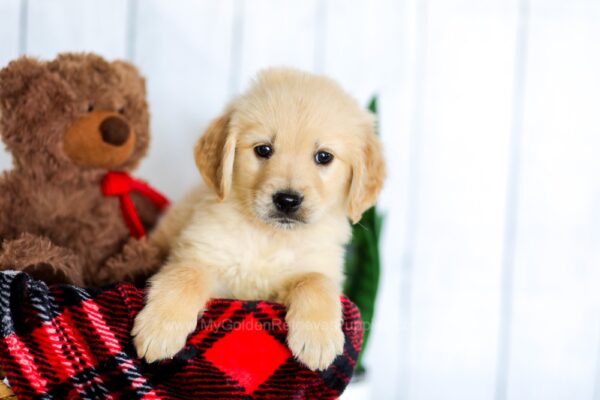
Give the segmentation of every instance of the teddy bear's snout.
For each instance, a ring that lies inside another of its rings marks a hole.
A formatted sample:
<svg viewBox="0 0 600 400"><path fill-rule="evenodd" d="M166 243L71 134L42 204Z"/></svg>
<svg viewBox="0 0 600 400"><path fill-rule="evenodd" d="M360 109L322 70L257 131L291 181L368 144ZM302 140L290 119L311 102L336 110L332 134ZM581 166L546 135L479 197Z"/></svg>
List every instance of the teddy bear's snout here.
<svg viewBox="0 0 600 400"><path fill-rule="evenodd" d="M110 116L102 121L100 128L102 139L108 144L116 146L120 146L126 143L129 137L130 133L130 128L128 123L121 118L114 116Z"/></svg>
<svg viewBox="0 0 600 400"><path fill-rule="evenodd" d="M136 140L136 133L131 124L119 114L113 111L93 111L77 119L67 130L64 137L63 148L67 156L77 165L84 166L111 168L118 166L127 161L134 151Z"/></svg>

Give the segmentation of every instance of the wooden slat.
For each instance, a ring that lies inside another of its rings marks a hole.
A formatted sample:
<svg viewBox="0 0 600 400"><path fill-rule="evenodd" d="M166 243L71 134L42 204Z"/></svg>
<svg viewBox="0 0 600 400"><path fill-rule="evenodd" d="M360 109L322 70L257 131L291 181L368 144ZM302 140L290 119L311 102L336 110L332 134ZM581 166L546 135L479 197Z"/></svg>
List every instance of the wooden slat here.
<svg viewBox="0 0 600 400"><path fill-rule="evenodd" d="M139 173L175 199L180 196L201 180L193 160L193 145L208 122L220 113L229 97L230 63L234 12L233 2L229 0L192 1L144 0L137 10L137 27L134 35L136 42L134 47L135 61L148 78L149 97L152 114L153 137L150 152Z"/></svg>
<svg viewBox="0 0 600 400"><path fill-rule="evenodd" d="M600 400L600 335L599 333L598 338L596 351L597 355L595 369L595 375L594 390L592 400ZM600 333L600 317L598 321L599 329L598 327Z"/></svg>
<svg viewBox="0 0 600 400"><path fill-rule="evenodd" d="M10 61L18 56L19 50L19 34L20 12L21 2L18 0L5 0L0 3L0 14L1 18L0 27L0 35L2 43L0 46L0 68L2 68ZM0 171L10 168L12 161L12 157L4 150L4 146L1 144L0 157Z"/></svg>
<svg viewBox="0 0 600 400"><path fill-rule="evenodd" d="M101 1L87 0L29 0L28 25L26 48L28 54L44 58L53 58L57 52L72 51L93 51L109 58L124 58L126 54L126 30L127 2L120 0L105 0Z"/></svg>
<svg viewBox="0 0 600 400"><path fill-rule="evenodd" d="M525 92L525 106L514 284L514 303L512 341L509 369L509 399L593 399L599 334L600 297L600 158L597 153L600 146L600 45L600 7L596 1L578 1L568 5L562 2L535 0L530 7L531 16Z"/></svg>
<svg viewBox="0 0 600 400"><path fill-rule="evenodd" d="M406 269L412 273L409 321L409 370L402 398L415 399L489 399L494 396L498 337L501 262L512 112L515 41L517 7L515 2L489 1L483 6L475 1L432 1L426 3L425 15L422 19L424 40L422 51L420 94L416 101L418 121L414 124L413 143L415 176L411 196L412 231L407 233L413 247L407 249Z"/></svg>
<svg viewBox="0 0 600 400"><path fill-rule="evenodd" d="M385 216L382 244L382 267L377 306L370 339L365 356L365 363L368 374L367 395L362 398L398 398L401 390L401 356L406 342L404 321L399 318L405 314L399 309L404 291L398 290L403 275L401 269L401 255L405 236L410 132L412 102L414 94L414 69L410 68L415 61L407 43L414 38L411 22L414 18L413 10L404 2L393 0L375 0L367 2L356 0L322 0L318 6L321 13L317 20L317 31L320 36L316 41L315 64L317 71L335 79L362 104L366 105L371 96L377 95L379 100L379 124L381 137L386 144L385 148L388 171L386 185L379 202L379 209Z"/></svg>
<svg viewBox="0 0 600 400"><path fill-rule="evenodd" d="M314 68L315 50L315 36L317 8L316 0L297 1L293 0L254 0L250 2L240 2L243 6L243 30L241 46L241 63L239 71L239 85L238 90L243 90L260 69L272 66L287 66L310 70Z"/></svg>
<svg viewBox="0 0 600 400"><path fill-rule="evenodd" d="M385 0L376 0L367 2L360 0L324 0L325 25L322 37L318 39L317 43L323 42L319 56L324 60L319 63L323 72L339 81L344 87L362 103L366 104L369 98L375 93L389 88L390 84L395 85L402 77L401 57L406 63L407 54L403 37L411 28L400 23L405 6L404 2Z"/></svg>
<svg viewBox="0 0 600 400"><path fill-rule="evenodd" d="M2 23L0 23L0 37L2 37L2 46L0 46L0 67L4 67L9 61L17 57L19 52L19 34L20 18L21 0L6 0L1 2L0 3L0 14L2 17Z"/></svg>

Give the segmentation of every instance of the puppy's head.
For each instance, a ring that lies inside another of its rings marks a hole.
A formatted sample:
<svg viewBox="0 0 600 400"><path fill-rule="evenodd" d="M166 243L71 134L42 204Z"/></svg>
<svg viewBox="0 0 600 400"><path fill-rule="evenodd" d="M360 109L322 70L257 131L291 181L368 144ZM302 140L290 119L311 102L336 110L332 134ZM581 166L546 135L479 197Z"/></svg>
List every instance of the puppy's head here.
<svg viewBox="0 0 600 400"><path fill-rule="evenodd" d="M217 193L222 200L229 197L238 204L241 210L260 222L279 228L288 229L315 222L328 213L346 214L354 223L358 222L363 212L374 203L384 181L384 165L379 141L374 132L374 121L372 115L365 111L334 82L324 77L287 69L271 69L262 72L249 90L230 104L222 116L213 121L196 145L195 154L197 165L205 180Z"/></svg>

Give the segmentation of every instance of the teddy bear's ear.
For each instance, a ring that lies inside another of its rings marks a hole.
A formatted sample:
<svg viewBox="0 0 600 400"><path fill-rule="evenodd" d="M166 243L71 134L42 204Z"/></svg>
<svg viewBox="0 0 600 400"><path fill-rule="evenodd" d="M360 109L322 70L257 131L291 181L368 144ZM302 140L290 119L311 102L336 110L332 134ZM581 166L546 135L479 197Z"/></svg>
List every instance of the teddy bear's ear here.
<svg viewBox="0 0 600 400"><path fill-rule="evenodd" d="M126 84L131 85L137 85L139 90L140 88L145 96L145 80L136 67L132 64L128 62L121 60L115 60L110 64L116 69L123 79Z"/></svg>
<svg viewBox="0 0 600 400"><path fill-rule="evenodd" d="M43 99L47 99L48 107L52 103L60 102L61 98L60 93L66 94L68 90L65 83L60 76L48 69L46 63L41 62L33 58L25 56L12 61L0 71L0 110L7 112L14 111L22 103L28 103L25 98L31 96L35 98L36 103L44 103ZM43 111L38 109L37 112Z"/></svg>
<svg viewBox="0 0 600 400"><path fill-rule="evenodd" d="M4 69L0 70L0 135L6 147L17 158L25 154L31 149L35 134L40 126L45 126L46 132L53 131L48 127L64 120L57 117L63 114L73 101L75 95L67 82L56 73L50 70L47 64L28 57L23 57L9 63Z"/></svg>
<svg viewBox="0 0 600 400"><path fill-rule="evenodd" d="M0 72L0 104L4 110L10 110L12 101L19 97L26 92L32 80L44 73L44 65L37 60L29 57L22 57L12 61L4 68Z"/></svg>

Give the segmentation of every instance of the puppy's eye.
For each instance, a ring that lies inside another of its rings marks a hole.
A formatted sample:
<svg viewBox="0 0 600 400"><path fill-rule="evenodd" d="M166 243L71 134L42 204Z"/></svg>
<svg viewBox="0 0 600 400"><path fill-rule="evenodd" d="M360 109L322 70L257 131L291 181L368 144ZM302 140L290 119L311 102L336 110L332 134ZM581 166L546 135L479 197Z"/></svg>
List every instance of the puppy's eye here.
<svg viewBox="0 0 600 400"><path fill-rule="evenodd" d="M320 165L326 165L332 162L334 158L332 154L325 151L320 151L315 154L314 159L315 157L315 162Z"/></svg>
<svg viewBox="0 0 600 400"><path fill-rule="evenodd" d="M94 104L91 102L89 102L87 108L87 112L92 112L94 109Z"/></svg>
<svg viewBox="0 0 600 400"><path fill-rule="evenodd" d="M273 153L273 150L271 146L267 145L259 145L253 148L255 153L258 157L267 159L271 157Z"/></svg>

